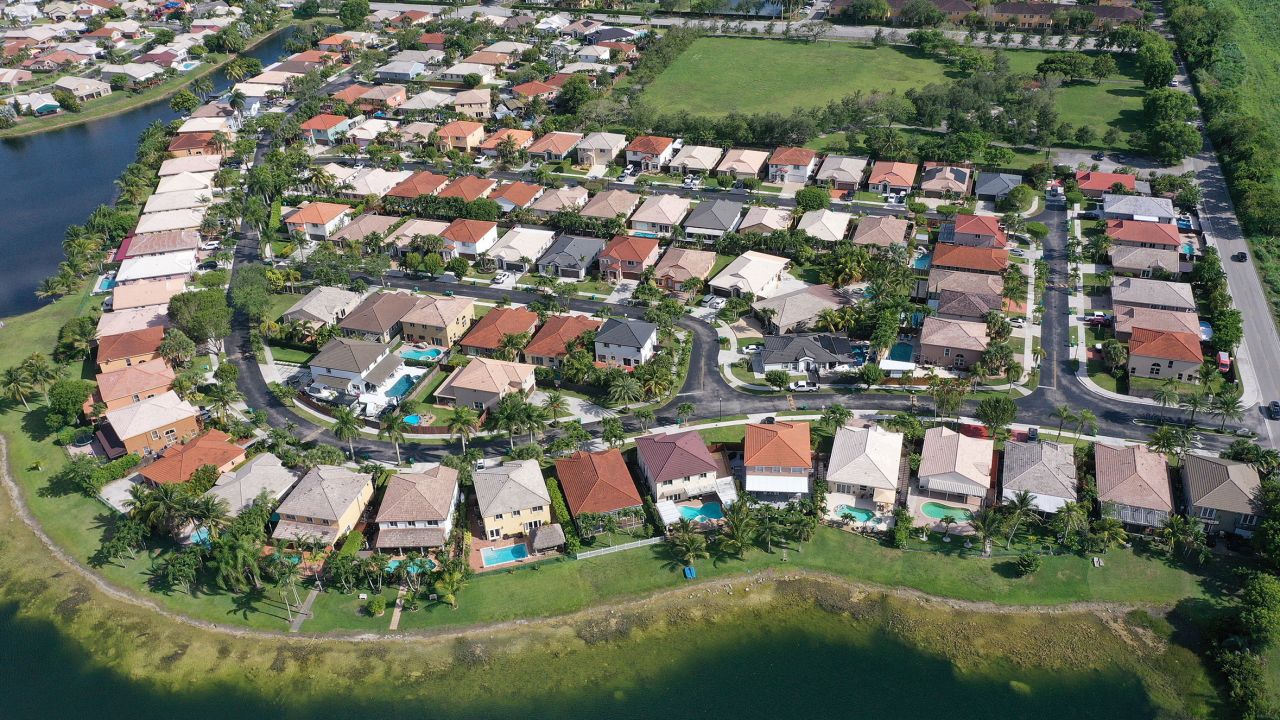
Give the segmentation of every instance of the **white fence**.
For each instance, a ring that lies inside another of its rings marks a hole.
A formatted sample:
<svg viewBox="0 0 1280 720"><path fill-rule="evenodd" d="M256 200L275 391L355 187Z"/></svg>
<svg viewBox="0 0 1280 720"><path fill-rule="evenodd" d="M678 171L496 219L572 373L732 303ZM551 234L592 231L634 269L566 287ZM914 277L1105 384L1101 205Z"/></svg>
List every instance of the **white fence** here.
<svg viewBox="0 0 1280 720"><path fill-rule="evenodd" d="M581 560L636 548L654 545L664 541L665 537L659 536L614 546L581 552L574 555L574 559Z"/></svg>

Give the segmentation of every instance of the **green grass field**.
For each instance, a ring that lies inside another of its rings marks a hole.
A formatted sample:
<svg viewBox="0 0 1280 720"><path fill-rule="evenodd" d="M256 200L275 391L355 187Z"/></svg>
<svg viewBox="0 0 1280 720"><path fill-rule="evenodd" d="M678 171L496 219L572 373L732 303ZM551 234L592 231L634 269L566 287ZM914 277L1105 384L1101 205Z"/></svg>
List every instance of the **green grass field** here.
<svg viewBox="0 0 1280 720"><path fill-rule="evenodd" d="M892 47L875 48L847 43L806 43L736 38L700 38L645 90L643 100L661 112L687 111L694 114L718 116L733 112L787 112L794 107L817 107L857 92L903 91L956 76L949 67L912 49ZM1142 85L1135 77L1131 58L1116 56L1122 74L1097 84L1091 82L1065 86L1058 91L1061 120L1074 126L1091 125L1099 136L1111 125L1127 133L1141 127ZM1050 53L1033 50L1007 50L1012 70L1029 73Z"/></svg>

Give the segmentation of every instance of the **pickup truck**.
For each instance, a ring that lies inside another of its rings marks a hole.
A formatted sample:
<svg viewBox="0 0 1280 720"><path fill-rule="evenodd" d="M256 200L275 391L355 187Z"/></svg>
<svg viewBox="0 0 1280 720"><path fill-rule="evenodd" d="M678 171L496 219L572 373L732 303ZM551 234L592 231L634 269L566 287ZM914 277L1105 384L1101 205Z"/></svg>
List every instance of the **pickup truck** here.
<svg viewBox="0 0 1280 720"><path fill-rule="evenodd" d="M790 384L788 387L791 392L817 392L819 388L818 384L810 381L797 381Z"/></svg>

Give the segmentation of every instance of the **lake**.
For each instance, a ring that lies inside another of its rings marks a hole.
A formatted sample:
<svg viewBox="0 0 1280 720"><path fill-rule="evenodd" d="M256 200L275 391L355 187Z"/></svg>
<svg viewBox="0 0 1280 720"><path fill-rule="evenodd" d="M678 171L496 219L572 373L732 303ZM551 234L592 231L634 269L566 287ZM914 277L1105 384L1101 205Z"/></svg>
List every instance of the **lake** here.
<svg viewBox="0 0 1280 720"><path fill-rule="evenodd" d="M30 312L42 303L33 293L41 280L54 273L63 256L60 247L67 226L84 222L96 206L113 201L115 191L114 181L135 156L137 138L145 127L156 121L169 121L179 116L169 108L167 98L117 115L73 127L23 137L0 140L0 256L6 259L0 266L0 318ZM287 28L245 54L268 63L280 59L293 28ZM232 84L220 70L212 75L215 89L221 92Z"/></svg>
<svg viewBox="0 0 1280 720"><path fill-rule="evenodd" d="M0 656L9 660L0 680L0 715L9 718L95 717L100 719L247 718L585 718L844 718L1065 719L1158 717L1140 670L1122 641L1093 616L979 616L881 598L837 615L809 603L788 601L708 612L705 606L615 615L549 631L519 628L504 636L379 643L242 640L135 618L88 630L87 646L67 639L51 621L24 617L13 602L0 603ZM82 598L50 608L68 622L87 606ZM1171 686L1171 678L1156 675L1155 686ZM117 670L128 665L128 680Z"/></svg>

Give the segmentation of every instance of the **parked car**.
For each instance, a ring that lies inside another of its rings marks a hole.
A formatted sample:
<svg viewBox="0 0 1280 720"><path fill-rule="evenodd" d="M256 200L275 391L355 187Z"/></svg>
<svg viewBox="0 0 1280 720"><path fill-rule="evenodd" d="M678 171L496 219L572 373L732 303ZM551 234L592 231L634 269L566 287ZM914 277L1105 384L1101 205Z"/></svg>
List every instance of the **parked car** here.
<svg viewBox="0 0 1280 720"><path fill-rule="evenodd" d="M817 392L819 388L818 384L810 381L798 381L791 383L788 387L788 389L793 392Z"/></svg>
<svg viewBox="0 0 1280 720"><path fill-rule="evenodd" d="M1268 415L1271 420L1280 420L1280 401L1273 400L1269 404L1267 409Z"/></svg>
<svg viewBox="0 0 1280 720"><path fill-rule="evenodd" d="M1232 260L1236 262L1247 262L1247 253L1243 251L1233 253Z"/></svg>
<svg viewBox="0 0 1280 720"><path fill-rule="evenodd" d="M1101 214L1097 211L1092 210L1088 211L1080 212L1079 217L1083 219L1089 219L1094 220L1101 219Z"/></svg>
<svg viewBox="0 0 1280 720"><path fill-rule="evenodd" d="M1017 328L1021 328L1025 326L1025 319L1021 317L1014 317L1009 320L1011 326Z"/></svg>
<svg viewBox="0 0 1280 720"><path fill-rule="evenodd" d="M336 393L330 389L315 385L310 385L303 391L308 395L315 398L323 400L329 400L336 397Z"/></svg>
<svg viewBox="0 0 1280 720"><path fill-rule="evenodd" d="M724 298L714 297L707 303L707 307L718 310L725 307L726 301Z"/></svg>
<svg viewBox="0 0 1280 720"><path fill-rule="evenodd" d="M1010 250L1010 254L1016 257L1023 257L1027 254L1023 249L1015 247Z"/></svg>
<svg viewBox="0 0 1280 720"><path fill-rule="evenodd" d="M491 284L500 284L505 282L510 279L510 275L505 271L498 271L491 280Z"/></svg>
<svg viewBox="0 0 1280 720"><path fill-rule="evenodd" d="M1106 157L1105 152L1099 151L1094 153L1091 157L1094 161L1103 161Z"/></svg>
<svg viewBox="0 0 1280 720"><path fill-rule="evenodd" d="M772 416L768 416L762 420L762 424L768 425L775 424L776 418Z"/></svg>

